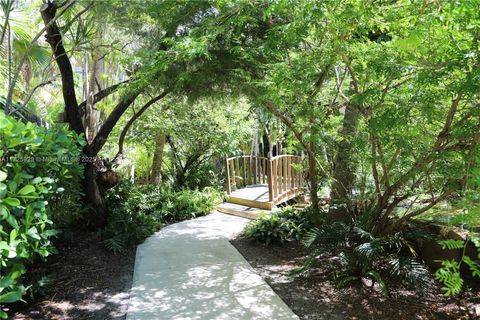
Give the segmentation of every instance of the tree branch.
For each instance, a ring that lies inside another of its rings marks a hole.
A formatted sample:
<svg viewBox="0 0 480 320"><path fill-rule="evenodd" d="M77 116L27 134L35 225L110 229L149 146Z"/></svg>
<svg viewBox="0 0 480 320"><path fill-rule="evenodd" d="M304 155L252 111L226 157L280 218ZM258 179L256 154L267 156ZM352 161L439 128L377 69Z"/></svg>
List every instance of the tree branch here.
<svg viewBox="0 0 480 320"><path fill-rule="evenodd" d="M355 94L359 94L359 84L358 80L355 75L351 67L350 61L349 60L347 56L343 53L341 55L342 59L344 62L350 75L352 79Z"/></svg>
<svg viewBox="0 0 480 320"><path fill-rule="evenodd" d="M131 126L149 107L166 96L167 95L169 91L165 90L164 92L149 101L136 113L131 117L124 127L119 137L118 146L118 150L117 154L114 159L114 163L115 162L123 155L124 147L124 143L126 135Z"/></svg>
<svg viewBox="0 0 480 320"><path fill-rule="evenodd" d="M464 92L460 91L452 102L451 106L448 112L443 128L440 132L437 137L437 139L434 145L434 150L438 149L441 145L447 138L450 131L450 128L453 122L454 117L457 111L459 103L462 99L463 93Z"/></svg>
<svg viewBox="0 0 480 320"><path fill-rule="evenodd" d="M55 79L52 79L45 81L35 86L31 91L27 98L23 103L23 104L15 109L14 109L7 114L9 115L15 113L24 108L25 108L28 103L37 89L46 85L51 84L54 80Z"/></svg>
<svg viewBox="0 0 480 320"><path fill-rule="evenodd" d="M127 83L131 81L131 79L130 79L123 81L104 89L96 93L93 97L93 102L92 106L99 102L113 93L123 84ZM81 109L82 114L84 114L87 103L87 100L86 100L79 104L79 106Z"/></svg>
<svg viewBox="0 0 480 320"><path fill-rule="evenodd" d="M284 123L294 134L297 139L308 152L310 149L308 145L304 140L301 132L297 129L295 127L292 120L287 116L282 113L277 109L276 109L270 101L269 101L265 103L266 108L276 116L281 119Z"/></svg>
<svg viewBox="0 0 480 320"><path fill-rule="evenodd" d="M138 89L134 91L126 94L117 105L109 115L99 130L97 134L92 142L88 147L89 156L96 156L101 149L107 141L109 135L118 121L128 108L135 100L139 96L143 89Z"/></svg>

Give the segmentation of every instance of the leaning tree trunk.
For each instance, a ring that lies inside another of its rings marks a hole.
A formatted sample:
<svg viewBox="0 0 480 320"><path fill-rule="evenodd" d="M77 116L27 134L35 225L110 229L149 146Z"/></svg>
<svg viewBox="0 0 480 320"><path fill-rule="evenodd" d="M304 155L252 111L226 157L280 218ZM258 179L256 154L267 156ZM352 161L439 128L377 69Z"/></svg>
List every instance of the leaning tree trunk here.
<svg viewBox="0 0 480 320"><path fill-rule="evenodd" d="M163 158L164 148L166 141L166 137L164 133L161 132L156 135L155 142L155 149L153 158L152 169L151 183L156 184L160 184L162 179L162 173L161 169L162 169Z"/></svg>
<svg viewBox="0 0 480 320"><path fill-rule="evenodd" d="M97 167L95 162L99 159L97 155L106 142L109 135L120 118L144 88L140 88L132 92L125 94L117 105L110 114L91 143L86 145L83 150L85 156L81 163L84 167L84 177L81 183L84 195L84 203L90 210L88 220L91 227L99 228L105 225L107 217L107 210L103 186L99 184ZM84 134L83 116L81 106L87 106L87 101L79 105L76 98L75 85L73 70L70 60L64 46L63 41L62 33L56 23L58 5L57 1L48 1L43 4L40 11L43 20L45 24L46 40L49 44L51 48L61 75L63 100L65 104L64 113L70 129L78 134ZM119 86L118 84L101 91L93 97L93 103L97 102L104 98L116 90ZM75 1L71 1L67 4L71 5ZM84 13L88 8L83 10Z"/></svg>
<svg viewBox="0 0 480 320"><path fill-rule="evenodd" d="M351 204L352 192L355 180L355 174L356 164L354 160L352 140L355 136L357 132L358 122L360 114L355 107L348 104L345 109L342 132L341 133L342 140L338 143L332 182L330 195L331 203L327 218L328 222L339 221L349 223L351 219L348 210Z"/></svg>

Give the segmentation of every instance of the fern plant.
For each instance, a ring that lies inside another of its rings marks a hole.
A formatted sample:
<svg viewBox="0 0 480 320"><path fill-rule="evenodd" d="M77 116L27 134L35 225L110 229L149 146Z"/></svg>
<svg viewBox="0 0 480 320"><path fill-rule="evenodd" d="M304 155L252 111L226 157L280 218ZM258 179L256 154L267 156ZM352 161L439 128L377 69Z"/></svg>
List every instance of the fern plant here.
<svg viewBox="0 0 480 320"><path fill-rule="evenodd" d="M463 200L458 205L464 208L461 214L454 217L449 223L452 225L459 225L468 231L464 240L460 240L448 239L439 241L439 243L444 249L455 250L461 250L461 256L459 260L440 260L441 266L435 273L435 278L444 285L442 289L445 295L450 296L458 294L461 292L464 286L464 280L462 277L462 265L465 264L473 277L480 277L480 236L477 229L480 225L480 200L478 190L480 186L480 168L477 167L480 163L480 158L477 154L477 166L472 169L470 173L470 177L465 191ZM467 249L470 245L476 248L476 257L467 256Z"/></svg>
<svg viewBox="0 0 480 320"><path fill-rule="evenodd" d="M459 260L439 260L441 267L435 272L435 279L443 284L442 290L444 291L444 295L449 296L455 295L460 293L464 285L464 280L462 277L461 268L464 263L474 277L480 277L480 236L475 236L471 230L465 240L453 240L455 239L440 240L439 243L443 249L454 250L461 250L462 254ZM477 255L475 260L466 254L469 244L475 245Z"/></svg>
<svg viewBox="0 0 480 320"><path fill-rule="evenodd" d="M122 252L125 250L125 246L126 246L124 239L117 237L113 237L104 240L103 243L106 249L113 252L115 254Z"/></svg>
<svg viewBox="0 0 480 320"><path fill-rule="evenodd" d="M390 235L375 235L360 224L349 225L339 222L313 229L307 233L304 239L304 244L312 250L310 257L304 267L296 271L299 272L311 267L316 261L318 255L325 252L329 252L335 255L340 263L340 268L333 274L339 286L345 286L354 282L359 282L366 277L372 281L372 287L376 282L380 287L385 295L389 294L388 280L395 280L416 289L421 293L425 293L432 286L432 280L426 266L418 259L416 250L413 244L418 237L431 238L428 233L416 230L406 230Z"/></svg>
<svg viewBox="0 0 480 320"><path fill-rule="evenodd" d="M398 283L415 289L421 294L425 294L433 285L433 279L427 267L417 254L416 243L421 239L432 240L433 236L429 232L407 226L395 232L388 232L384 229L379 229L379 225L376 220L377 206L377 200L367 200L347 208L351 219L349 223L335 222L310 230L303 239L304 244L312 252L303 267L296 269L292 273L299 273L311 267L318 261L318 257L324 252L334 256L340 265L334 273L334 277L340 287L355 283L362 283L362 279L371 279L372 288L377 283L385 295L389 295L391 284Z"/></svg>
<svg viewBox="0 0 480 320"><path fill-rule="evenodd" d="M307 212L298 210L291 207L284 207L270 214L261 214L259 219L251 221L246 227L244 231L246 237L259 242L267 244L278 242L284 245L287 241L296 240L301 240L305 234L312 226L312 224L308 216Z"/></svg>

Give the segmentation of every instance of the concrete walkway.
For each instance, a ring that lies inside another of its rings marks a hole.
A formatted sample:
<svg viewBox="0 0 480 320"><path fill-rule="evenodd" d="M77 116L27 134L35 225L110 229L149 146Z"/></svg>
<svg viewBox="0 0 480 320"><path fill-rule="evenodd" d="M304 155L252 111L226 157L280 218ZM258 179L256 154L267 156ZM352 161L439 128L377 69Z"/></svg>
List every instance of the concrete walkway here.
<svg viewBox="0 0 480 320"><path fill-rule="evenodd" d="M175 224L168 226L149 238L137 248L135 267L127 320L162 319L180 319L199 320L222 319L229 320L254 319L277 320L298 318L252 268L248 263L229 242L228 238L242 231L249 220L216 212L207 216Z"/></svg>

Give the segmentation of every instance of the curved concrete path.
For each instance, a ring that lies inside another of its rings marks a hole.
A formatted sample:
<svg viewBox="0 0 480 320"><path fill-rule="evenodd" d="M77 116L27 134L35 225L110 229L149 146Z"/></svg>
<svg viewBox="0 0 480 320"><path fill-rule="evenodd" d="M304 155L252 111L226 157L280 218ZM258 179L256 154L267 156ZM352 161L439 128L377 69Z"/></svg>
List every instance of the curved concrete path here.
<svg viewBox="0 0 480 320"><path fill-rule="evenodd" d="M149 238L137 248L134 276L127 316L127 320L161 319L218 320L264 319L272 320L299 319L252 268L227 239L242 231L249 220L216 212L207 216L174 224L166 227Z"/></svg>

